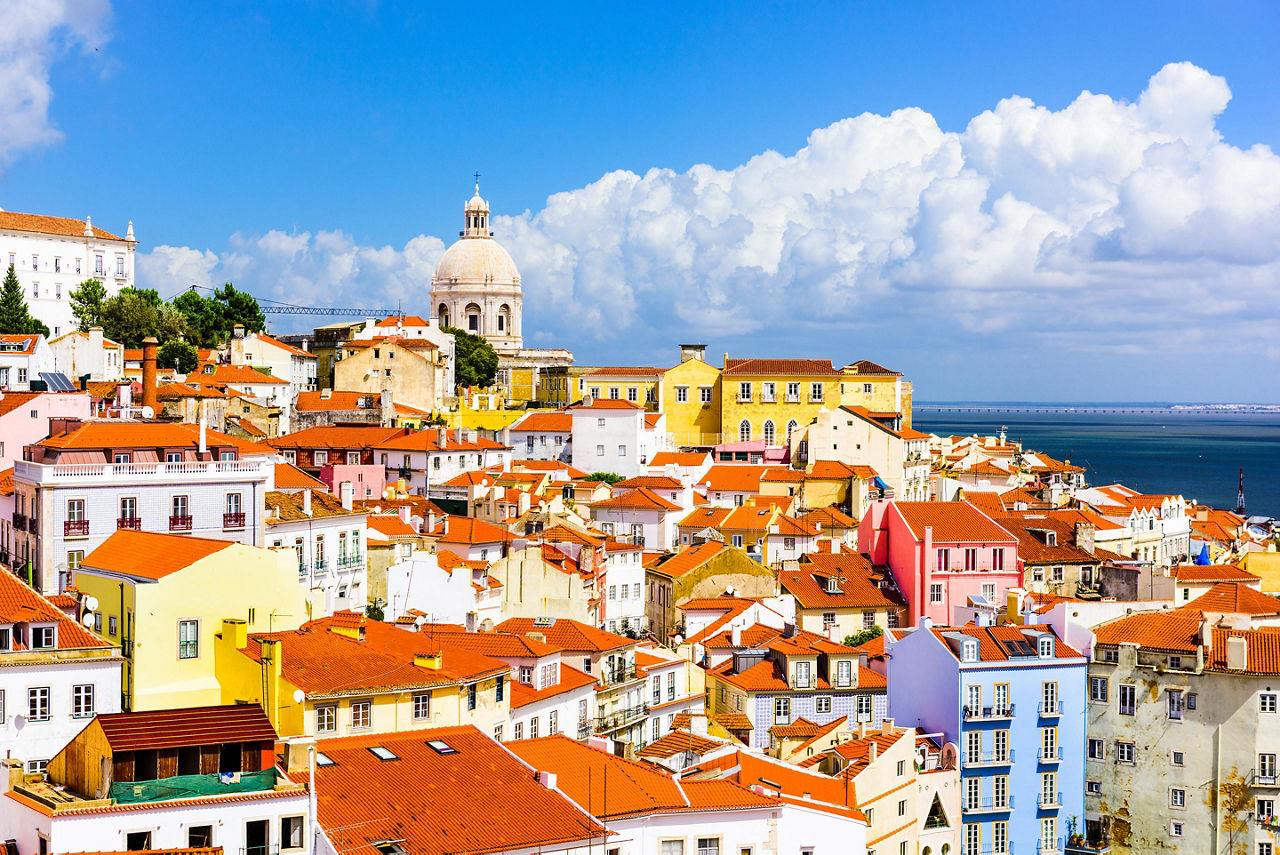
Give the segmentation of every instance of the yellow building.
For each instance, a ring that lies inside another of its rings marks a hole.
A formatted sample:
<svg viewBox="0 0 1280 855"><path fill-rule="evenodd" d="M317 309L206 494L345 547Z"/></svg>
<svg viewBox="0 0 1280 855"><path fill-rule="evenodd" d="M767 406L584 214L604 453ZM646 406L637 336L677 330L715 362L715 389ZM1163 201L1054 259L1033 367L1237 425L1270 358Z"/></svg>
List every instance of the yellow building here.
<svg viewBox="0 0 1280 855"><path fill-rule="evenodd" d="M303 736L325 738L371 733L386 733L471 724L488 734L499 734L510 713L510 666L501 660L409 630L370 620L355 612L340 612L285 632L250 633L242 620L225 620L217 641L216 662L223 703L261 703L281 737Z"/></svg>
<svg viewBox="0 0 1280 855"><path fill-rule="evenodd" d="M625 400L643 407L648 412L659 412L659 392L664 370L652 367L613 366L592 368L579 377L580 398L590 397L594 399Z"/></svg>
<svg viewBox="0 0 1280 855"><path fill-rule="evenodd" d="M120 529L84 559L75 572L75 584L80 592L97 598L106 640L120 646L125 659L122 677L125 710L148 710L221 704L222 693L215 674L214 639L225 618L242 619L250 632L295 628L307 619L305 588L299 583L295 557L288 551L277 552L226 541Z"/></svg>
<svg viewBox="0 0 1280 855"><path fill-rule="evenodd" d="M452 396L453 390L445 388L447 357L436 345L424 339L373 339L356 339L345 343L340 348L342 359L334 364L334 388L377 395L384 390L391 390L393 401L426 411L443 410L446 396Z"/></svg>
<svg viewBox="0 0 1280 855"><path fill-rule="evenodd" d="M903 379L902 373L891 370L868 360L862 360L845 366L842 370L840 405L851 407L862 407L879 417L888 417L894 414L901 414L900 427L910 427L912 416L912 383Z"/></svg>
<svg viewBox="0 0 1280 855"><path fill-rule="evenodd" d="M682 345L680 349L680 363L666 372L661 385L661 410L666 416L667 430L677 447L704 447L719 444L721 440L721 407L720 370L705 361L706 348L702 345Z"/></svg>
<svg viewBox="0 0 1280 855"><path fill-rule="evenodd" d="M730 358L726 353L724 370L720 373L722 443L764 440L766 446L787 445L791 432L810 423L821 412L839 407L841 382L845 375L833 367L829 360L803 359L752 359Z"/></svg>

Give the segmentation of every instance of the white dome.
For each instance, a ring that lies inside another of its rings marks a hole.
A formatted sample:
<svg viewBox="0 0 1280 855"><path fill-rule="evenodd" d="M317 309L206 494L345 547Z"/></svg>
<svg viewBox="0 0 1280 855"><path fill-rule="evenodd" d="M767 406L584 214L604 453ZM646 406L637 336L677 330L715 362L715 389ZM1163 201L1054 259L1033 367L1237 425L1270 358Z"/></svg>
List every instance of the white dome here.
<svg viewBox="0 0 1280 855"><path fill-rule="evenodd" d="M438 264L432 282L445 285L455 282L462 284L487 284L519 287L520 277L514 261L504 248L490 237L465 237L455 242L446 252Z"/></svg>
<svg viewBox="0 0 1280 855"><path fill-rule="evenodd" d="M489 212L489 207L486 201L480 196L477 184L473 197L464 205L464 212Z"/></svg>

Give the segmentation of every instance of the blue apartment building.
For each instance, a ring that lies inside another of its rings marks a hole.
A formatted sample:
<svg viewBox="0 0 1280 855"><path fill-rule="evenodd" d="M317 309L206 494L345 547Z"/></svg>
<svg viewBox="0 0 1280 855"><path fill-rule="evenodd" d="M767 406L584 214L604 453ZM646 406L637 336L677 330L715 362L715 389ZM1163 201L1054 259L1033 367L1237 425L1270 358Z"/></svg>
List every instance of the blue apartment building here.
<svg viewBox="0 0 1280 855"><path fill-rule="evenodd" d="M899 725L923 727L927 732L940 732L956 747L961 773L960 855L1056 855L1067 852L1071 833L1083 833L1086 681L1087 659L1061 641L1050 626L1024 625L939 627L926 620L914 630L894 630L886 640L889 713Z"/></svg>

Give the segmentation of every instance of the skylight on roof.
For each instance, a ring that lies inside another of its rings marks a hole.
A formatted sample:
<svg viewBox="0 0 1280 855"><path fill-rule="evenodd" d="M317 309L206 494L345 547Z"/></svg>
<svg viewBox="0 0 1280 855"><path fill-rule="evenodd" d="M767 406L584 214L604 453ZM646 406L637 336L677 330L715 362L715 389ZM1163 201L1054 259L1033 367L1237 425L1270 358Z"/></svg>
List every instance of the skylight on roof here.
<svg viewBox="0 0 1280 855"><path fill-rule="evenodd" d="M458 751L442 740L429 740L425 743L440 755L449 755L458 753Z"/></svg>
<svg viewBox="0 0 1280 855"><path fill-rule="evenodd" d="M380 760L386 761L399 760L398 756L389 750L382 746L373 746L368 748L369 751Z"/></svg>
<svg viewBox="0 0 1280 855"><path fill-rule="evenodd" d="M549 627L554 625L557 620L553 617L538 617L533 620L533 626L538 627Z"/></svg>
<svg viewBox="0 0 1280 855"><path fill-rule="evenodd" d="M331 766L337 764L332 759L322 752L316 751L315 758L317 766Z"/></svg>

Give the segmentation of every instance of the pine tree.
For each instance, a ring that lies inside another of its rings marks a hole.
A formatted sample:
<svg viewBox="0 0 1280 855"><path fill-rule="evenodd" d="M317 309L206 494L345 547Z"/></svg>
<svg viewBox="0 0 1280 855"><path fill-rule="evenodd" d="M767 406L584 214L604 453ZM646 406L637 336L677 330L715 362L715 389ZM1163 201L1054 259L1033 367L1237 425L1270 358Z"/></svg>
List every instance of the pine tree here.
<svg viewBox="0 0 1280 855"><path fill-rule="evenodd" d="M0 290L0 334L28 334L33 333L48 334L48 329L41 322L30 315L14 266L10 264Z"/></svg>

